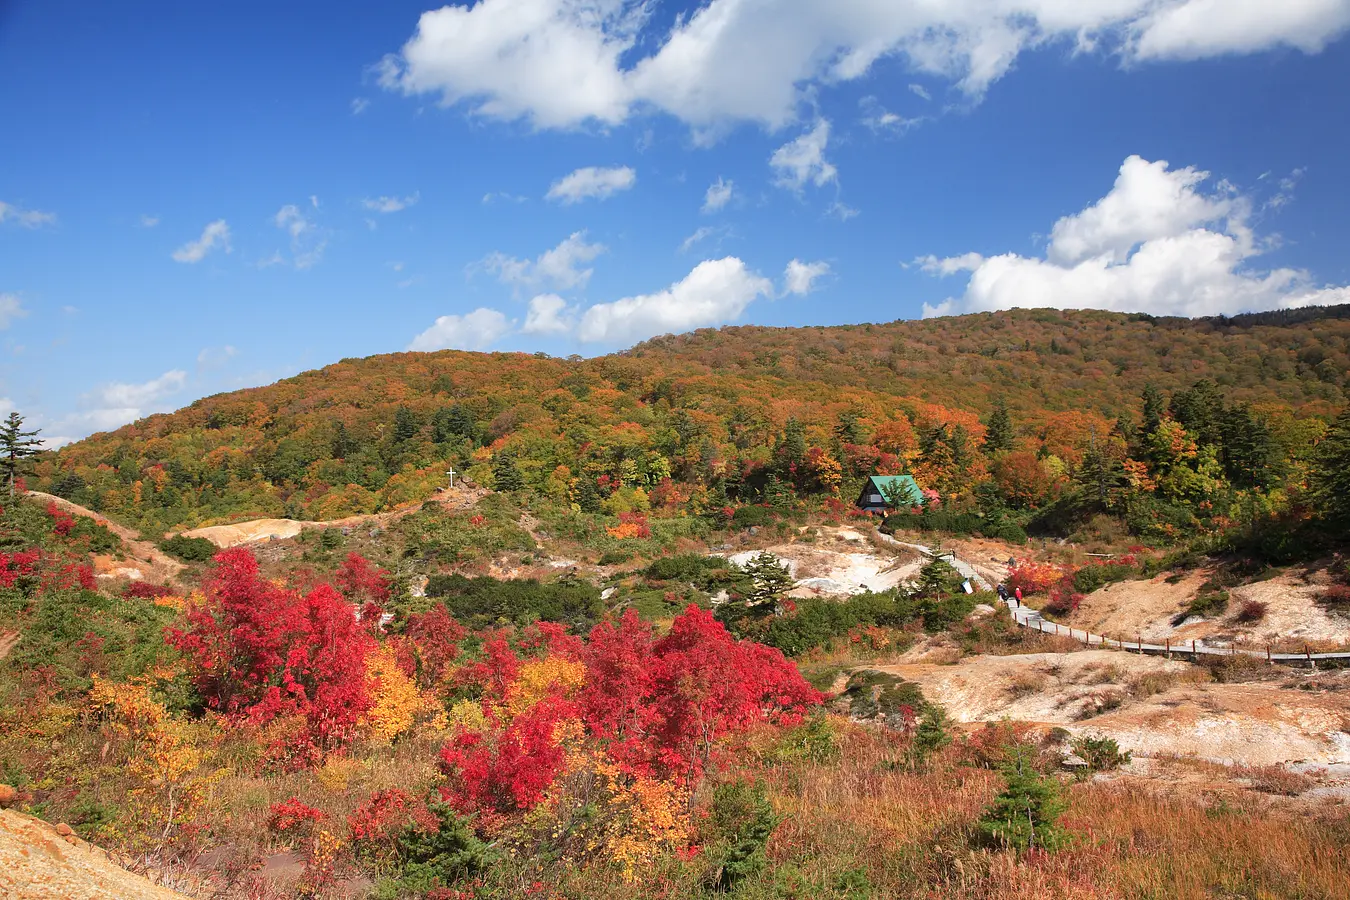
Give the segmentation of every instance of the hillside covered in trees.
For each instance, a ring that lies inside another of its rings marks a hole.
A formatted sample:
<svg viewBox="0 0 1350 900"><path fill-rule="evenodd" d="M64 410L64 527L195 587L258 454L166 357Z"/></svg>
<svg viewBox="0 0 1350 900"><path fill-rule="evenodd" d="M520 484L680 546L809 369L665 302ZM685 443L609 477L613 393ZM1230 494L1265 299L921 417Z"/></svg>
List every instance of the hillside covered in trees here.
<svg viewBox="0 0 1350 900"><path fill-rule="evenodd" d="M866 474L910 472L952 512L969 511L1024 527L1061 530L1099 511L1118 513L1142 536L1166 537L1213 528L1287 507L1306 493L1315 446L1344 407L1350 386L1350 306L1188 321L1090 311L1025 310L886 324L788 329L740 327L655 339L618 354L591 359L451 351L386 355L342 362L264 387L215 396L64 448L39 463L35 485L153 533L259 516L325 519L377 511L424 498L443 483L448 464L489 488L528 491L534 502L594 515L700 516L748 505L776 506L833 496L847 500Z"/></svg>

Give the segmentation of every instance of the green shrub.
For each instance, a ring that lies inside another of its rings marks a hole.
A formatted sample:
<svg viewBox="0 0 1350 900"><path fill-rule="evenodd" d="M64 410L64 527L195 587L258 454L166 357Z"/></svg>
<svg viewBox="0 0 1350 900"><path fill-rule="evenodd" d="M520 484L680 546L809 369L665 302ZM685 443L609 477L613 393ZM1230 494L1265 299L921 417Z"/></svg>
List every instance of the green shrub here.
<svg viewBox="0 0 1350 900"><path fill-rule="evenodd" d="M1113 583L1127 580L1137 575L1137 569L1133 566L1121 563L1107 562L1105 563L1085 566L1075 571L1073 577L1073 584L1076 591L1087 594Z"/></svg>
<svg viewBox="0 0 1350 900"><path fill-rule="evenodd" d="M765 849L770 837L782 819L773 812L763 785L742 780L718 786L714 792L709 818L709 824L714 836L709 857L713 865L709 880L715 890L725 892L734 888L745 879L758 873L765 867L767 860Z"/></svg>
<svg viewBox="0 0 1350 900"><path fill-rule="evenodd" d="M438 887L448 887L461 878L485 870L495 859L491 848L480 840L466 822L459 818L447 804L431 805L431 809L441 825L435 832L424 831L416 826L409 826L399 838L398 849L402 870L398 886L401 894L421 896Z"/></svg>
<svg viewBox="0 0 1350 900"><path fill-rule="evenodd" d="M431 576L426 587L426 598L443 600L451 615L471 629L483 629L502 623L528 624L539 619L566 624L578 630L589 630L605 613L599 590L587 582L571 579L544 583L531 579L500 580L489 577L470 578L456 574Z"/></svg>
<svg viewBox="0 0 1350 900"><path fill-rule="evenodd" d="M770 524L773 520L772 510L762 506L743 506L736 509L731 520L732 527L738 529L747 529L751 527L762 527Z"/></svg>
<svg viewBox="0 0 1350 900"><path fill-rule="evenodd" d="M202 538L190 538L182 535L178 535L160 542L159 546L162 551L170 555L187 562L205 562L211 560L220 550L209 540Z"/></svg>
<svg viewBox="0 0 1350 900"><path fill-rule="evenodd" d="M1130 751L1121 752L1117 743L1114 739L1106 737L1095 737L1086 735L1074 739L1071 744L1074 753L1087 763L1087 767L1090 772L1114 770L1132 761Z"/></svg>
<svg viewBox="0 0 1350 900"><path fill-rule="evenodd" d="M1066 843L1066 835L1057 822L1065 808L1058 782L1041 774L1033 765L1033 751L1029 746L1019 744L1012 747L1002 768L1006 786L982 816L977 826L980 836L991 845L1018 850L1036 849L1052 851Z"/></svg>

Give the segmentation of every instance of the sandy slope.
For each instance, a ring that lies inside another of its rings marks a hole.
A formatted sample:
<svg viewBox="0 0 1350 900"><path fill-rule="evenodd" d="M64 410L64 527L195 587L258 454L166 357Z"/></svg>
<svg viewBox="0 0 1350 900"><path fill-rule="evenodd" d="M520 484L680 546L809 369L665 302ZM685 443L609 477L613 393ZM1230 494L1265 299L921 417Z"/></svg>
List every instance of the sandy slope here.
<svg viewBox="0 0 1350 900"><path fill-rule="evenodd" d="M222 548L227 548L276 539L292 538L309 529L350 528L368 524L386 524L422 509L426 503L434 503L452 509L465 509L474 505L488 492L484 489L461 483L452 488L443 489L426 501L406 505L390 511L366 515L360 515L325 521L304 521L285 519L257 519L223 525L202 527L182 532L182 536L203 538Z"/></svg>
<svg viewBox="0 0 1350 900"><path fill-rule="evenodd" d="M51 502L70 514L93 519L121 538L128 557L120 560L108 555L94 555L93 560L96 575L101 578L125 578L162 583L173 579L184 567L182 563L163 553L152 543L141 540L137 532L114 522L95 512L65 499L41 492L30 491L27 496L43 502Z"/></svg>
<svg viewBox="0 0 1350 900"><path fill-rule="evenodd" d="M1122 748L1147 757L1175 756L1255 766L1290 763L1350 765L1350 695L1337 691L1305 691L1286 686L1308 677L1295 673L1287 683L1196 683L1201 673L1189 663L1101 650L1072 653L967 658L954 665L901 665L882 668L920 685L926 697L942 704L955 722L991 722L1006 718L1115 738ZM1139 689L1150 682L1158 694Z"/></svg>
<svg viewBox="0 0 1350 900"><path fill-rule="evenodd" d="M1113 584L1089 594L1065 623L1101 634L1132 639L1137 635L1152 642L1211 639L1226 643L1234 640L1255 645L1307 642L1314 645L1350 643L1350 619L1329 614L1315 599L1323 588L1321 572L1309 578L1297 573L1284 573L1274 578L1232 588L1227 612L1221 616L1203 619L1193 617L1174 627L1171 623L1195 596L1210 574L1203 572L1188 575L1173 585L1164 577ZM1256 601L1266 604L1266 616L1257 623L1237 622L1237 615L1245 601Z"/></svg>
<svg viewBox="0 0 1350 900"><path fill-rule="evenodd" d="M72 835L63 837L52 825L10 810L0 810L0 897L21 899L58 898L62 900L179 900L185 896L157 885L116 865L103 850Z"/></svg>

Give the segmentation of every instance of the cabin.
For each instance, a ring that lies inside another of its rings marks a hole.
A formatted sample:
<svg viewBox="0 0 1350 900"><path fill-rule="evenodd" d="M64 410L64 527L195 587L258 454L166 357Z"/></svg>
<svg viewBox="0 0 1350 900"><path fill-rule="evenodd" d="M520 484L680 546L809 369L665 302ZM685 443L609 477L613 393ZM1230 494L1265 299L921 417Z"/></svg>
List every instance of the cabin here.
<svg viewBox="0 0 1350 900"><path fill-rule="evenodd" d="M868 478L855 504L859 509L868 512L884 514L893 509L922 505L923 501L923 493L911 475L875 475Z"/></svg>

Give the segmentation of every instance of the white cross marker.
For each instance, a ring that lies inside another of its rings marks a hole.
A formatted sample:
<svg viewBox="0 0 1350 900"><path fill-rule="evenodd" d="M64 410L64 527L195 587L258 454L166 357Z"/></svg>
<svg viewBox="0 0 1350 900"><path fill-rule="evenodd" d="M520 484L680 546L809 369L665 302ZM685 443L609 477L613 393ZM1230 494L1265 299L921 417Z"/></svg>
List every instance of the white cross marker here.
<svg viewBox="0 0 1350 900"><path fill-rule="evenodd" d="M450 479L450 487L453 488L455 474L457 474L452 467L447 473Z"/></svg>

